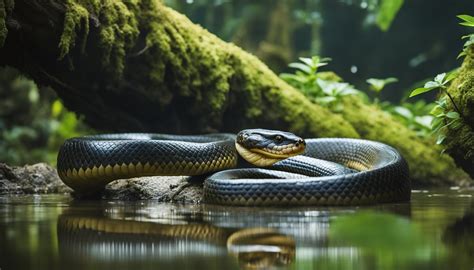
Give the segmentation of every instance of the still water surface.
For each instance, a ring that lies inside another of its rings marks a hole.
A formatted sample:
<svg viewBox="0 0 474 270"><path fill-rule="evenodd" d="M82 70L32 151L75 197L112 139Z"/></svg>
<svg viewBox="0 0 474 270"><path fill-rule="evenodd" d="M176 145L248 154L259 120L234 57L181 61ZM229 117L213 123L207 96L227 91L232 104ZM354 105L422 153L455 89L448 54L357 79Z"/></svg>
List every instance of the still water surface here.
<svg viewBox="0 0 474 270"><path fill-rule="evenodd" d="M78 201L62 195L34 196L10 196L0 197L0 269L225 269L266 269L270 268L297 269L474 269L474 191L448 189L444 190L413 191L412 203L382 205L370 207L320 208L313 207L297 208L238 208L207 205L189 206L146 201L132 202L110 201Z"/></svg>

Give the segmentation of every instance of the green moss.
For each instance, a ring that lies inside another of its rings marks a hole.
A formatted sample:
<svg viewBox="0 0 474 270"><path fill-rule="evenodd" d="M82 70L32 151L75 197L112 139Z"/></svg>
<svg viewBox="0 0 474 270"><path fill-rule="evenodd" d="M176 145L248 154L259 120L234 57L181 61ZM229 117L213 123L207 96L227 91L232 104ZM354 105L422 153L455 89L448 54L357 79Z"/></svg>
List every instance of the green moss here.
<svg viewBox="0 0 474 270"><path fill-rule="evenodd" d="M474 167L471 165L474 164L474 48L471 48L468 53L459 72L458 76L453 82L449 88L448 91L456 103L457 107L461 110L463 116L460 127L448 127L447 137L445 143L447 152L455 159L456 163L460 166L474 178ZM450 102L451 110L454 110L454 106Z"/></svg>
<svg viewBox="0 0 474 270"><path fill-rule="evenodd" d="M199 115L198 124L204 126L219 126L223 129L235 129L242 125L249 126L274 126L278 123L281 128L286 128L303 135L309 135L358 137L357 132L341 117L333 114L326 109L311 103L300 93L282 81L261 62L255 57L245 52L232 44L225 43L201 27L193 24L184 16L154 1L142 1L149 5L143 15L138 17L143 31L148 33L146 57L151 68L148 74L135 74L134 81L148 81L150 89L155 89L151 94L164 108L173 101L173 97L189 98L194 101L187 108L190 115Z"/></svg>
<svg viewBox="0 0 474 270"><path fill-rule="evenodd" d="M67 5L67 10L65 14L64 26L59 45L60 53L58 58L62 59L75 47L78 32L83 31L82 43L80 48L83 52L86 46L87 38L89 31L89 17L91 12L97 16L100 20L101 25L99 35L100 39L99 44L102 51L102 63L104 67L108 67L115 74L120 75L123 71L126 52L134 43L139 32L136 20L135 15L131 10L137 10L137 1L128 1L126 4L120 1L109 0L105 1L92 0L88 1L82 0L83 1L68 0Z"/></svg>
<svg viewBox="0 0 474 270"><path fill-rule="evenodd" d="M65 14L63 31L60 39L59 46L60 52L59 59L65 58L63 57L68 54L71 48L75 47L77 32L84 28L83 44L85 44L89 30L89 14L86 8L76 3L71 0L67 1L67 10Z"/></svg>
<svg viewBox="0 0 474 270"><path fill-rule="evenodd" d="M3 47L5 41L8 33L8 30L6 24L6 19L8 14L11 13L14 8L14 0L0 0L0 47Z"/></svg>

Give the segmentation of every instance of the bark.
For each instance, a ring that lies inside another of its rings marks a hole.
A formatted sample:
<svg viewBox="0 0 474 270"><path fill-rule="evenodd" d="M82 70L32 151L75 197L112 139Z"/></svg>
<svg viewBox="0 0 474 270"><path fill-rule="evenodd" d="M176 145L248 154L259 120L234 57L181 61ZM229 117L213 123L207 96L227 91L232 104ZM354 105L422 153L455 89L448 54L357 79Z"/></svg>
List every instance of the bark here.
<svg viewBox="0 0 474 270"><path fill-rule="evenodd" d="M68 108L85 115L86 122L99 130L116 131L136 131L178 133L200 133L214 131L235 132L244 128L260 127L288 130L305 137L359 137L386 142L399 149L409 162L415 184L422 185L446 183L456 184L467 177L456 170L452 160L447 157L439 157L439 148L432 146L432 141L422 140L390 116L376 107L365 104L360 100L349 100L342 114L333 112L309 101L298 91L281 80L260 61L232 44L226 43L160 2L152 0L131 1L63 0L36 1L28 0L0 0L0 14L7 14L0 22L0 40L6 40L0 51L0 65L12 65L33 78L39 84L52 86Z"/></svg>

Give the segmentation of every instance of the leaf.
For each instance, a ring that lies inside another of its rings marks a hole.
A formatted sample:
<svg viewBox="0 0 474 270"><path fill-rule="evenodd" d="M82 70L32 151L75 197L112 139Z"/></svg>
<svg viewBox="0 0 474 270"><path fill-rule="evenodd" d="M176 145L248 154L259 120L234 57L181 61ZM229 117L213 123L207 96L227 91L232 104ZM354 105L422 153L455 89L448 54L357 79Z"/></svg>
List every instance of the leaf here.
<svg viewBox="0 0 474 270"><path fill-rule="evenodd" d="M428 87L430 88L420 87L422 88L418 88L414 90L410 93L409 97L413 97L419 95L423 93L428 92L434 89L439 88L437 87Z"/></svg>
<svg viewBox="0 0 474 270"><path fill-rule="evenodd" d="M291 63L290 62L289 67L293 68L298 69L308 74L312 73L311 72L311 67L306 65L302 63Z"/></svg>
<svg viewBox="0 0 474 270"><path fill-rule="evenodd" d="M374 78L370 78L366 80L367 83L371 85L371 90L376 91L374 92L379 92L383 89L384 85L385 85L383 80Z"/></svg>
<svg viewBox="0 0 474 270"><path fill-rule="evenodd" d="M308 66L313 66L313 59L315 58L312 58L300 57L299 60Z"/></svg>
<svg viewBox="0 0 474 270"><path fill-rule="evenodd" d="M56 118L60 115L63 110L63 106L60 100L56 100L52 103L51 108L51 113L52 117Z"/></svg>
<svg viewBox="0 0 474 270"><path fill-rule="evenodd" d="M466 51L462 51L457 57L456 59L458 59L462 57L467 55Z"/></svg>
<svg viewBox="0 0 474 270"><path fill-rule="evenodd" d="M444 109L441 106L437 105L439 106L434 106L430 112L431 115L435 115L436 116L440 114L444 113Z"/></svg>
<svg viewBox="0 0 474 270"><path fill-rule="evenodd" d="M459 23L461 24L461 25L470 27L474 27L474 17L469 15L458 15L457 17L464 21L464 22Z"/></svg>
<svg viewBox="0 0 474 270"><path fill-rule="evenodd" d="M454 111L450 111L452 112L448 112L446 115L446 117L453 119L459 119L460 117L459 113Z"/></svg>
<svg viewBox="0 0 474 270"><path fill-rule="evenodd" d="M412 112L408 109L404 107L400 106L398 106L394 108L394 112L407 119L409 119L413 118L413 116Z"/></svg>
<svg viewBox="0 0 474 270"><path fill-rule="evenodd" d="M388 84L396 82L398 82L398 79L393 77L391 77L384 79L370 78L365 81L371 85L371 90L378 92L382 91L384 87Z"/></svg>
<svg viewBox="0 0 474 270"><path fill-rule="evenodd" d="M458 76L459 72L459 69L454 69L453 71L449 72L447 76L445 81L448 82L454 79Z"/></svg>
<svg viewBox="0 0 474 270"><path fill-rule="evenodd" d="M443 81L446 75L446 73L442 73L435 76L437 77L434 78L434 82L436 82L440 84L441 86L443 83Z"/></svg>
<svg viewBox="0 0 474 270"><path fill-rule="evenodd" d="M381 4L378 11L376 19L376 23L379 28L383 31L387 31L390 27L391 24L399 10L403 4L405 0L381 0Z"/></svg>
<svg viewBox="0 0 474 270"><path fill-rule="evenodd" d="M438 131L437 130L442 127L443 122L443 118L433 118L432 122L431 123L431 127L434 133Z"/></svg>
<svg viewBox="0 0 474 270"><path fill-rule="evenodd" d="M415 117L415 122L420 125L426 128L427 129L431 129L431 123L434 117L426 115L427 116L419 116Z"/></svg>
<svg viewBox="0 0 474 270"><path fill-rule="evenodd" d="M446 139L446 135L444 134L439 134L437 138L436 144L442 144L442 142Z"/></svg>
<svg viewBox="0 0 474 270"><path fill-rule="evenodd" d="M439 87L442 85L434 81L429 81L425 83L424 88L434 88Z"/></svg>

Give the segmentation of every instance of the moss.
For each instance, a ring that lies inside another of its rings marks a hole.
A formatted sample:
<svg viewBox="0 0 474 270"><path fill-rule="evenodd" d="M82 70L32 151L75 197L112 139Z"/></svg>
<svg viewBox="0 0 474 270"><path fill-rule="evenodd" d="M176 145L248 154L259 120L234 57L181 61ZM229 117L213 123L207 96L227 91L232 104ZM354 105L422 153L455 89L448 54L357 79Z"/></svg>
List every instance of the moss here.
<svg viewBox="0 0 474 270"><path fill-rule="evenodd" d="M0 0L0 48L3 47L5 41L8 34L8 30L6 25L6 21L8 14L9 14L13 11L14 7L14 0Z"/></svg>
<svg viewBox="0 0 474 270"><path fill-rule="evenodd" d="M83 1L68 0L64 21L64 26L59 45L60 51L59 58L61 59L67 55L71 49L75 47L78 32L83 31L82 43L80 48L83 52L86 46L87 38L89 31L89 17L91 12L99 18L101 26L99 34L100 38L99 42L101 50L102 60L102 65L109 68L113 73L120 75L123 71L126 52L134 43L139 32L136 20L135 15L131 10L136 10L137 6L137 1L127 1L128 7L124 2L114 0L100 1L93 0L89 1L81 0Z"/></svg>
<svg viewBox="0 0 474 270"><path fill-rule="evenodd" d="M145 53L152 68L149 77L149 89L155 89L153 95L164 106L173 101L171 97L179 96L194 99L193 104L187 108L190 116L198 114L200 118L199 125L205 125L219 126L223 129L233 130L243 125L262 125L273 126L279 122L282 128L287 128L300 134L309 135L359 137L356 131L342 118L317 105L311 103L300 93L282 81L261 62L255 57L245 52L232 44L225 43L201 27L193 24L184 16L160 4L154 5L153 0L141 20L141 25L149 25L149 30L145 27L144 31L149 33L147 37L147 45L151 48ZM146 74L134 74L142 77L133 80L140 81L147 80Z"/></svg>
<svg viewBox="0 0 474 270"><path fill-rule="evenodd" d="M474 48L471 48L468 53L465 59L457 77L453 82L449 88L448 91L453 98L457 106L461 111L463 116L461 124L459 127L448 126L447 137L445 141L446 151L453 157L457 164L463 168L474 179L474 93ZM452 105L450 102L451 110L455 110Z"/></svg>
<svg viewBox="0 0 474 270"><path fill-rule="evenodd" d="M60 51L59 58L60 59L64 58L69 52L71 48L75 47L77 31L80 31L84 26L84 34L83 39L85 44L87 37L89 30L89 14L86 8L76 3L72 0L67 1L67 10L65 14L64 21L64 26L62 34L60 39L59 46ZM85 45L82 48L83 50Z"/></svg>

